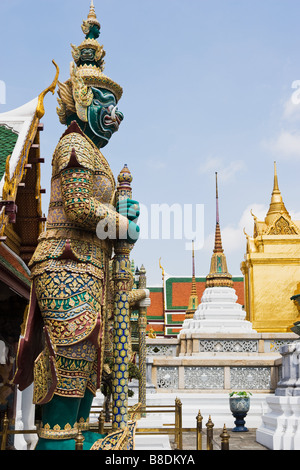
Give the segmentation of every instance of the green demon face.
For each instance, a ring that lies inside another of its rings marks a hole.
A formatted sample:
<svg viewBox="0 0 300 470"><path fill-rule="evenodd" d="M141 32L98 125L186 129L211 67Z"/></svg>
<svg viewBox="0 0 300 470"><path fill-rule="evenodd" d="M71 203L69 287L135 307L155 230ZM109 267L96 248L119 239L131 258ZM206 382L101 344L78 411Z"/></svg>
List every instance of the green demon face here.
<svg viewBox="0 0 300 470"><path fill-rule="evenodd" d="M95 135L99 138L100 142L99 147L103 147L107 144L113 133L117 131L121 122L125 116L117 109L115 96L109 90L92 88L93 94L94 95L92 103L88 108L88 122L91 129Z"/></svg>
<svg viewBox="0 0 300 470"><path fill-rule="evenodd" d="M80 58L82 63L88 63L94 61L95 55L95 50L90 48L85 48L81 50L81 56Z"/></svg>

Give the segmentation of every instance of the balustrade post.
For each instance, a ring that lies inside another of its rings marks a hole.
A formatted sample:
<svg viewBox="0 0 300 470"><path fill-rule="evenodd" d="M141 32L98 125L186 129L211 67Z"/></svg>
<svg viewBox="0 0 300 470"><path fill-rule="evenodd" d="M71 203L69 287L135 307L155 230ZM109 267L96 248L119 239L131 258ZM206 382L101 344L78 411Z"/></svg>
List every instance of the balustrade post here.
<svg viewBox="0 0 300 470"><path fill-rule="evenodd" d="M230 436L228 432L227 431L226 425L224 424L223 430L221 434L220 433L221 441L221 450L229 450L229 440Z"/></svg>
<svg viewBox="0 0 300 470"><path fill-rule="evenodd" d="M84 437L80 429L79 429L75 439L75 450L83 450Z"/></svg>
<svg viewBox="0 0 300 470"><path fill-rule="evenodd" d="M196 449L198 450L202 450L202 422L203 418L201 414L200 409L196 418L197 423L196 426Z"/></svg>
<svg viewBox="0 0 300 470"><path fill-rule="evenodd" d="M104 425L105 419L103 410L101 410L99 414L98 421L98 431L100 434L104 434Z"/></svg>
<svg viewBox="0 0 300 470"><path fill-rule="evenodd" d="M9 424L9 420L7 416L7 415L6 411L4 417L3 422L2 439L1 446L1 450L6 450L6 446L8 433Z"/></svg>
<svg viewBox="0 0 300 470"><path fill-rule="evenodd" d="M207 423L206 422L207 432L207 450L213 450L213 429L214 425L211 419L211 416L209 416L209 419Z"/></svg>
<svg viewBox="0 0 300 470"><path fill-rule="evenodd" d="M182 404L180 399L176 397L175 402L175 440L177 449L182 449Z"/></svg>

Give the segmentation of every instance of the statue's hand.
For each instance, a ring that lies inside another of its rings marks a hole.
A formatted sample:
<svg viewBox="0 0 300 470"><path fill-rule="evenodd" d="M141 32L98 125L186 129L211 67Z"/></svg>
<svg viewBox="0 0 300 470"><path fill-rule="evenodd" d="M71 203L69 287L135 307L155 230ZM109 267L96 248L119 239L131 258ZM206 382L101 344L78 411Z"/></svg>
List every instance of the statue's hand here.
<svg viewBox="0 0 300 470"><path fill-rule="evenodd" d="M117 202L116 208L117 212L132 221L136 221L140 214L140 207L138 202L134 200L130 199L125 199Z"/></svg>
<svg viewBox="0 0 300 470"><path fill-rule="evenodd" d="M134 200L130 199L125 199L117 202L116 208L117 212L128 219L129 223L127 234L127 241L132 244L136 242L139 237L140 228L137 224L137 221L140 214L140 207L138 202Z"/></svg>
<svg viewBox="0 0 300 470"><path fill-rule="evenodd" d="M129 221L129 225L127 233L127 239L128 243L133 244L137 241L139 237L140 227L135 223L131 221Z"/></svg>

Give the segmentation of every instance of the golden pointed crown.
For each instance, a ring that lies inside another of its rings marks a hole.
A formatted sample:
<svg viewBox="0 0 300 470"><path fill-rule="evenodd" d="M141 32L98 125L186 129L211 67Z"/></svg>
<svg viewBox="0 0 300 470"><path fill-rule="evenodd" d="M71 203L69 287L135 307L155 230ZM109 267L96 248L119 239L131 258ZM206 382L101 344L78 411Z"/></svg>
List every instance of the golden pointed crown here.
<svg viewBox="0 0 300 470"><path fill-rule="evenodd" d="M93 0L91 0L90 10L88 15L87 20L83 20L82 29L84 33L84 34L88 34L90 25L95 25L99 27L100 30L100 24L97 18L94 5Z"/></svg>
<svg viewBox="0 0 300 470"><path fill-rule="evenodd" d="M96 16L93 0L91 0L90 10L87 19L83 21L82 30L86 36L83 42L78 46L71 44L72 50L72 55L75 63L71 63L70 74L70 79L63 83L58 82L59 91L59 95L57 112L61 123L66 124L68 114L72 114L75 110L82 121L87 121L87 107L91 104L92 94L91 87L106 89L115 95L117 103L121 97L123 92L122 87L108 77L103 73L105 52L102 45L100 45L96 39L100 33L100 24ZM84 54L90 54L92 58L89 62L84 59Z"/></svg>

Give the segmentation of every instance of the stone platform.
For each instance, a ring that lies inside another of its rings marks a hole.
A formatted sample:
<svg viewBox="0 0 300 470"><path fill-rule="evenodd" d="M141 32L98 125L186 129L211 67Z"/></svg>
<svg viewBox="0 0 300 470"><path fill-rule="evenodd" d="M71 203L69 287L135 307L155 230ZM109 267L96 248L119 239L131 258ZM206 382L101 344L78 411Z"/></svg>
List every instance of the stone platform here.
<svg viewBox="0 0 300 470"><path fill-rule="evenodd" d="M196 429L196 420L199 409L203 418L203 430L206 430L206 424L210 415L214 426L214 430L221 430L225 424L228 431L234 427L234 419L229 408L229 398L228 393L203 393L179 392L171 393L150 393L147 397L147 405L152 410L157 406L157 413L149 413L147 417L138 419L138 428L162 428L166 429L166 425L175 424L175 413L166 412L166 407L170 405L174 406L176 398L179 398L182 404L182 424L183 428L192 428ZM261 417L267 411L265 403L267 398L271 394L263 393L253 393L251 400L250 409L246 419L246 426L252 430L250 446L254 446L254 437L253 432L261 423ZM172 445L173 435L142 435L136 434L136 450L164 450L171 449ZM190 449L194 445L196 437L196 431L193 433L184 433L183 440L183 449ZM103 401L102 395L99 392L92 405L101 405ZM240 435L240 446L247 437L242 438L241 434L247 434L250 439L250 434L246 433L231 433ZM137 401L136 397L129 398L129 406L134 405ZM216 442L220 442L219 435L222 432L214 431ZM237 442L237 436L234 436L234 441ZM188 439L191 443L186 447ZM260 443L261 448L265 447ZM95 415L94 420L98 419Z"/></svg>

